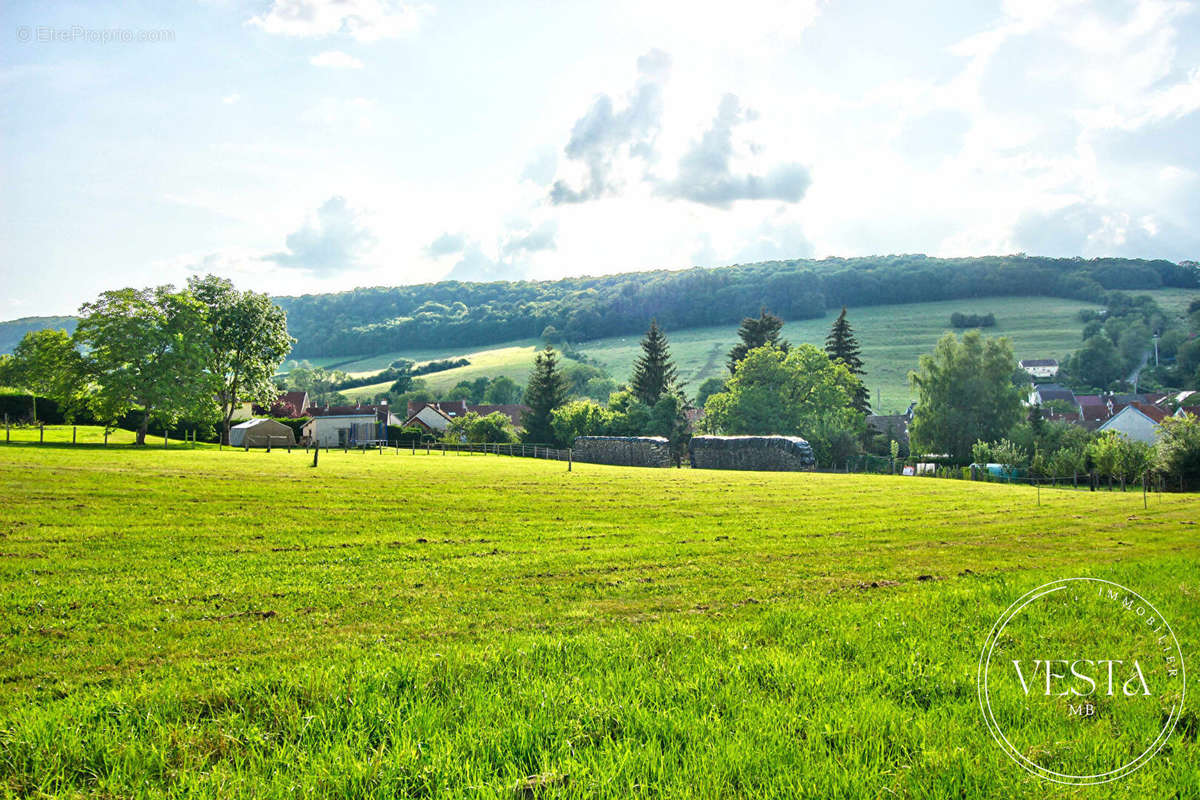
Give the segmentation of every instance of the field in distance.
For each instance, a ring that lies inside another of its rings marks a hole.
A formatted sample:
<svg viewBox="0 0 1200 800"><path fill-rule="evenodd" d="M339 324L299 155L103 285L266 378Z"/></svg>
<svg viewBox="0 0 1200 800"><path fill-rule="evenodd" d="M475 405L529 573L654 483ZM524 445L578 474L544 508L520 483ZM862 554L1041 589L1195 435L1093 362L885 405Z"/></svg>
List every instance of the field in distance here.
<svg viewBox="0 0 1200 800"><path fill-rule="evenodd" d="M1021 298L1005 297L855 308L847 313L862 346L868 385L877 414L903 411L913 398L907 380L908 371L916 368L920 355L931 351L938 338L949 328L949 319L953 312L995 314L997 325L984 331L989 336L1010 336L1017 358L1062 358L1080 347L1083 324L1077 318L1079 309L1100 307L1072 300L1039 297ZM523 384L527 379L538 342L527 340L469 353L462 350L430 351L400 351L346 363L344 358L316 359L313 364L343 363L338 367L354 374L381 370L397 357L420 361L454 357L469 357L471 366L422 376L434 392L446 391L463 379L504 374ZM691 393L708 377L729 375L725 366L728 351L737 339L736 326L666 331L680 372ZM603 363L617 381L627 380L639 350L640 334L578 343L579 350ZM823 318L786 323L784 337L795 343L806 342L822 347L835 315L829 312ZM367 398L388 389L390 383L379 383L343 392L352 399Z"/></svg>
<svg viewBox="0 0 1200 800"><path fill-rule="evenodd" d="M1184 645L1200 638L1200 554L1195 496L1135 494L1042 489L1024 487L896 477L635 469L489 456L326 452L316 469L302 452L11 445L0 451L0 796L509 797L527 775L542 776L534 796L627 798L634 796L782 798L933 797L1045 798L1048 786L1019 769L991 741L976 706L975 672L981 646L1002 609L1027 590L1056 577L1092 575L1132 586L1163 610ZM1116 798L1183 796L1200 782L1200 721L1192 710L1165 752L1103 795ZM1109 747L1099 725L1087 746Z"/></svg>

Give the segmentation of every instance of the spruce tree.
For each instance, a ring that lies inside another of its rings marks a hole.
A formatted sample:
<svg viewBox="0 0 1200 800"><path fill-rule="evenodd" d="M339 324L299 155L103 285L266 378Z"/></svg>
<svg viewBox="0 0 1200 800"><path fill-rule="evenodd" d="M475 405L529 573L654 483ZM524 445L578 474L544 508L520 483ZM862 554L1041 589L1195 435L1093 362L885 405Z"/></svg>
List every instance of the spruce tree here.
<svg viewBox="0 0 1200 800"><path fill-rule="evenodd" d="M653 319L650 326L641 343L643 354L635 361L631 383L631 388L636 398L646 405L653 407L663 395L673 393L677 387L677 371L670 354L668 341Z"/></svg>
<svg viewBox="0 0 1200 800"><path fill-rule="evenodd" d="M846 368L861 381L851 405L862 414L870 414L869 394L861 379L865 374L861 357L861 350L853 331L846 319L847 307L843 306L841 313L833 325L825 344L825 350L830 359L836 363L841 362Z"/></svg>
<svg viewBox="0 0 1200 800"><path fill-rule="evenodd" d="M731 375L735 373L737 365L749 351L770 343L786 353L791 348L787 341L780 339L780 333L783 323L782 319L760 308L760 318L743 318L738 333L741 341L730 351L727 365Z"/></svg>
<svg viewBox="0 0 1200 800"><path fill-rule="evenodd" d="M551 415L554 410L566 403L568 396L568 388L567 381L558 366L557 352L548 344L545 349L535 356L534 368L529 380L523 401L529 408L524 412L522 422L525 429L525 440L536 443L548 443L555 442L554 434L551 426Z"/></svg>

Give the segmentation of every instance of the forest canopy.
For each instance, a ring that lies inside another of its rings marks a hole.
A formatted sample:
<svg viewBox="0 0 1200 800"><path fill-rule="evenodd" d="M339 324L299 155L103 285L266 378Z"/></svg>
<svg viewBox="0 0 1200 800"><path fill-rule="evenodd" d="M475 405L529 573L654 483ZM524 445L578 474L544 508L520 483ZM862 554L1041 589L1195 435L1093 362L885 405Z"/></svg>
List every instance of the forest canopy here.
<svg viewBox="0 0 1200 800"><path fill-rule="evenodd" d="M545 281L470 283L452 281L411 286L363 288L339 293L274 298L288 314L289 332L298 340L293 356L308 357L383 353L411 347L413 342L435 340L444 345L467 346L538 337L549 325L568 342L643 332L650 317L669 330L734 323L766 306L787 320L821 317L828 308L1000 296L1052 295L1102 303L1109 289L1197 288L1197 268L1161 260L1101 259L1056 259L1021 255L940 259L916 254L876 257L773 261L732 267L643 272Z"/></svg>

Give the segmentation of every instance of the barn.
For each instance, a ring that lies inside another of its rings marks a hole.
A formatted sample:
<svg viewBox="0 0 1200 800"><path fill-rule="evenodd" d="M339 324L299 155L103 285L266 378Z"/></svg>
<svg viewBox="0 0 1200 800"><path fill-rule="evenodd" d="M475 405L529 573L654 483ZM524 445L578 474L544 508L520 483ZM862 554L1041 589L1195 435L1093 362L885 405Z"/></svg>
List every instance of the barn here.
<svg viewBox="0 0 1200 800"><path fill-rule="evenodd" d="M306 443L318 445L325 448L355 446L372 442L386 438L386 429L374 412L367 414L356 414L313 416L303 427L302 434Z"/></svg>
<svg viewBox="0 0 1200 800"><path fill-rule="evenodd" d="M230 427L229 442L231 446L242 447L284 447L295 446L296 442L294 432L292 428L275 420L259 418L250 420Z"/></svg>

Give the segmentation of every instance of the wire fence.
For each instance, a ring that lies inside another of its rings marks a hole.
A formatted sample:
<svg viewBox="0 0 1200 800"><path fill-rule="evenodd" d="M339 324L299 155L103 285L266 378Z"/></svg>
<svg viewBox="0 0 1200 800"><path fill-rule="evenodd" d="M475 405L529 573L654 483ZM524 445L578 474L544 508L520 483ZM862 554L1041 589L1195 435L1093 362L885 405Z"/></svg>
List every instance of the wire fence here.
<svg viewBox="0 0 1200 800"><path fill-rule="evenodd" d="M912 463L868 454L859 454L843 461L840 466L812 467L805 471L828 474L867 474L1025 485L1038 488L1120 492L1191 492L1200 489L1200 482L1181 475L1166 475L1150 470L1134 476L1106 475L1092 470L1056 476L1019 475L1014 472L996 473L980 466L965 467L923 462ZM229 447L240 450L258 449L291 451L295 449L314 455L314 466L321 451L365 452L406 451L412 454L470 456L505 456L567 462L569 470L574 463L573 450L540 443L483 443L376 439L344 442L336 446L296 442L288 437L271 436ZM93 438L79 437L77 426L14 425L6 423L4 442L11 444L105 446L109 444L109 430ZM159 446L157 437L146 437L147 446L196 447L195 434L184 431L182 440L163 435ZM675 466L689 467L688 459Z"/></svg>

